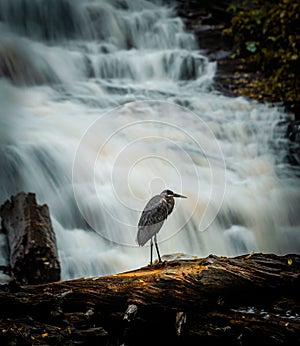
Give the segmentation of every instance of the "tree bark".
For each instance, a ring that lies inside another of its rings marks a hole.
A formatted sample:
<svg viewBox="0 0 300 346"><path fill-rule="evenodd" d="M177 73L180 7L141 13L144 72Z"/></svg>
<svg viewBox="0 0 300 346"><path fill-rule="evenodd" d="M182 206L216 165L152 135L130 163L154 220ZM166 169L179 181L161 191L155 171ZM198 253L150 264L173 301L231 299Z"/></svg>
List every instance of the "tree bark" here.
<svg viewBox="0 0 300 346"><path fill-rule="evenodd" d="M19 193L3 204L0 209L0 215L2 218L2 229L7 234L10 256L10 262L11 268L16 280L22 284L36 284L60 280L60 267L56 245L55 234L53 230L47 205L40 206L36 203L35 194L31 193Z"/></svg>
<svg viewBox="0 0 300 346"><path fill-rule="evenodd" d="M129 345L177 345L211 345L227 342L231 345L247 345L254 342L271 345L284 344L300 344L300 255L289 255L283 256L256 254L231 258L212 256L201 259L171 261L120 274L103 277L84 278L35 286L27 286L14 291L0 292L0 342L9 342L54 345L86 344Z"/></svg>

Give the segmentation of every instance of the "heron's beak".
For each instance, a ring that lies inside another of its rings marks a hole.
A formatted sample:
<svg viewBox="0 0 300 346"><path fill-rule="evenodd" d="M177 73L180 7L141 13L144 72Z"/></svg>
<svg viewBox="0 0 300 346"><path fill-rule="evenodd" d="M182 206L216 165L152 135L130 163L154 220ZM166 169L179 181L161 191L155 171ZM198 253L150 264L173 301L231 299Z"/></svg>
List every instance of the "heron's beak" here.
<svg viewBox="0 0 300 346"><path fill-rule="evenodd" d="M173 197L178 198L188 198L185 196L174 193L173 196Z"/></svg>

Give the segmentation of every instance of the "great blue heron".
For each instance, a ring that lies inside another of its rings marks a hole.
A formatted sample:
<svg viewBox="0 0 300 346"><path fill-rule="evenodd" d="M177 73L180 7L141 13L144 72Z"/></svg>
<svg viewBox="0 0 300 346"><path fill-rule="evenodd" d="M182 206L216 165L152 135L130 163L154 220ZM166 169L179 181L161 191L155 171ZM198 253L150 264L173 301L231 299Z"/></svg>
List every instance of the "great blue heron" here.
<svg viewBox="0 0 300 346"><path fill-rule="evenodd" d="M153 196L150 200L146 205L143 211L138 224L137 243L138 241L139 246L144 246L146 242L150 239L150 264L152 264L153 237L158 257L160 263L161 259L157 243L156 235L159 231L168 215L172 212L175 202L174 197L186 198L188 197L177 194L170 190L165 190L160 193L161 194Z"/></svg>

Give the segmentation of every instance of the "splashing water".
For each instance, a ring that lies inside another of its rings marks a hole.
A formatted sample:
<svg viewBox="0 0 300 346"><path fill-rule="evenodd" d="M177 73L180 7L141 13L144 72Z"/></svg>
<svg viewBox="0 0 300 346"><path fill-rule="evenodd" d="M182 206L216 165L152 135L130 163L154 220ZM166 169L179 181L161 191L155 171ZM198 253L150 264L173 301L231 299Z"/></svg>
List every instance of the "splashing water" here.
<svg viewBox="0 0 300 346"><path fill-rule="evenodd" d="M138 248L135 239L140 212L151 196L167 188L188 196L187 200L177 200L175 209L158 235L162 255L179 252L205 257L209 253L232 256L253 251L272 252L279 254L290 252L300 253L299 218L300 193L296 168L292 169L286 161L285 139L276 137L276 124L287 116L279 109L240 98L228 98L217 93L212 86L217 64L208 60L197 46L195 38L185 30L182 21L174 15L174 11L158 2L130 0L114 0L109 3L99 0L72 1L62 0L53 1L52 7L44 6L48 1L26 0L10 2L0 0L0 24L2 35L0 39L0 121L1 203L18 191L36 192L39 203L48 203L57 239L63 279L119 272L146 264L149 258L148 248ZM1 235L1 264L6 262L5 237Z"/></svg>

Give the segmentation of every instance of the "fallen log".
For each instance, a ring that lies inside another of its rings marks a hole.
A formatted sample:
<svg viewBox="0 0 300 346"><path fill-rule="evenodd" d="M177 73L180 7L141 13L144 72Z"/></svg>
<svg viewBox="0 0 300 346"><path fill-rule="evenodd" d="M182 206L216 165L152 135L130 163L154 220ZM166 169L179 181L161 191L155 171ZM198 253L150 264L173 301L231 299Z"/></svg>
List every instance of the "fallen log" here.
<svg viewBox="0 0 300 346"><path fill-rule="evenodd" d="M22 284L37 284L60 280L60 267L55 238L47 205L40 206L36 202L35 194L31 193L19 193L3 204L0 209L0 215L2 219L2 229L7 235L9 250L10 264L15 280Z"/></svg>
<svg viewBox="0 0 300 346"><path fill-rule="evenodd" d="M78 279L33 286L27 286L11 291L0 292L0 342L4 344L9 342L51 345L89 344L126 345L163 345L210 345L227 342L231 345L247 345L253 342L271 344L300 344L300 255L279 256L268 254L250 254L233 258L211 256L202 259L176 260L146 267L137 270L110 276Z"/></svg>

